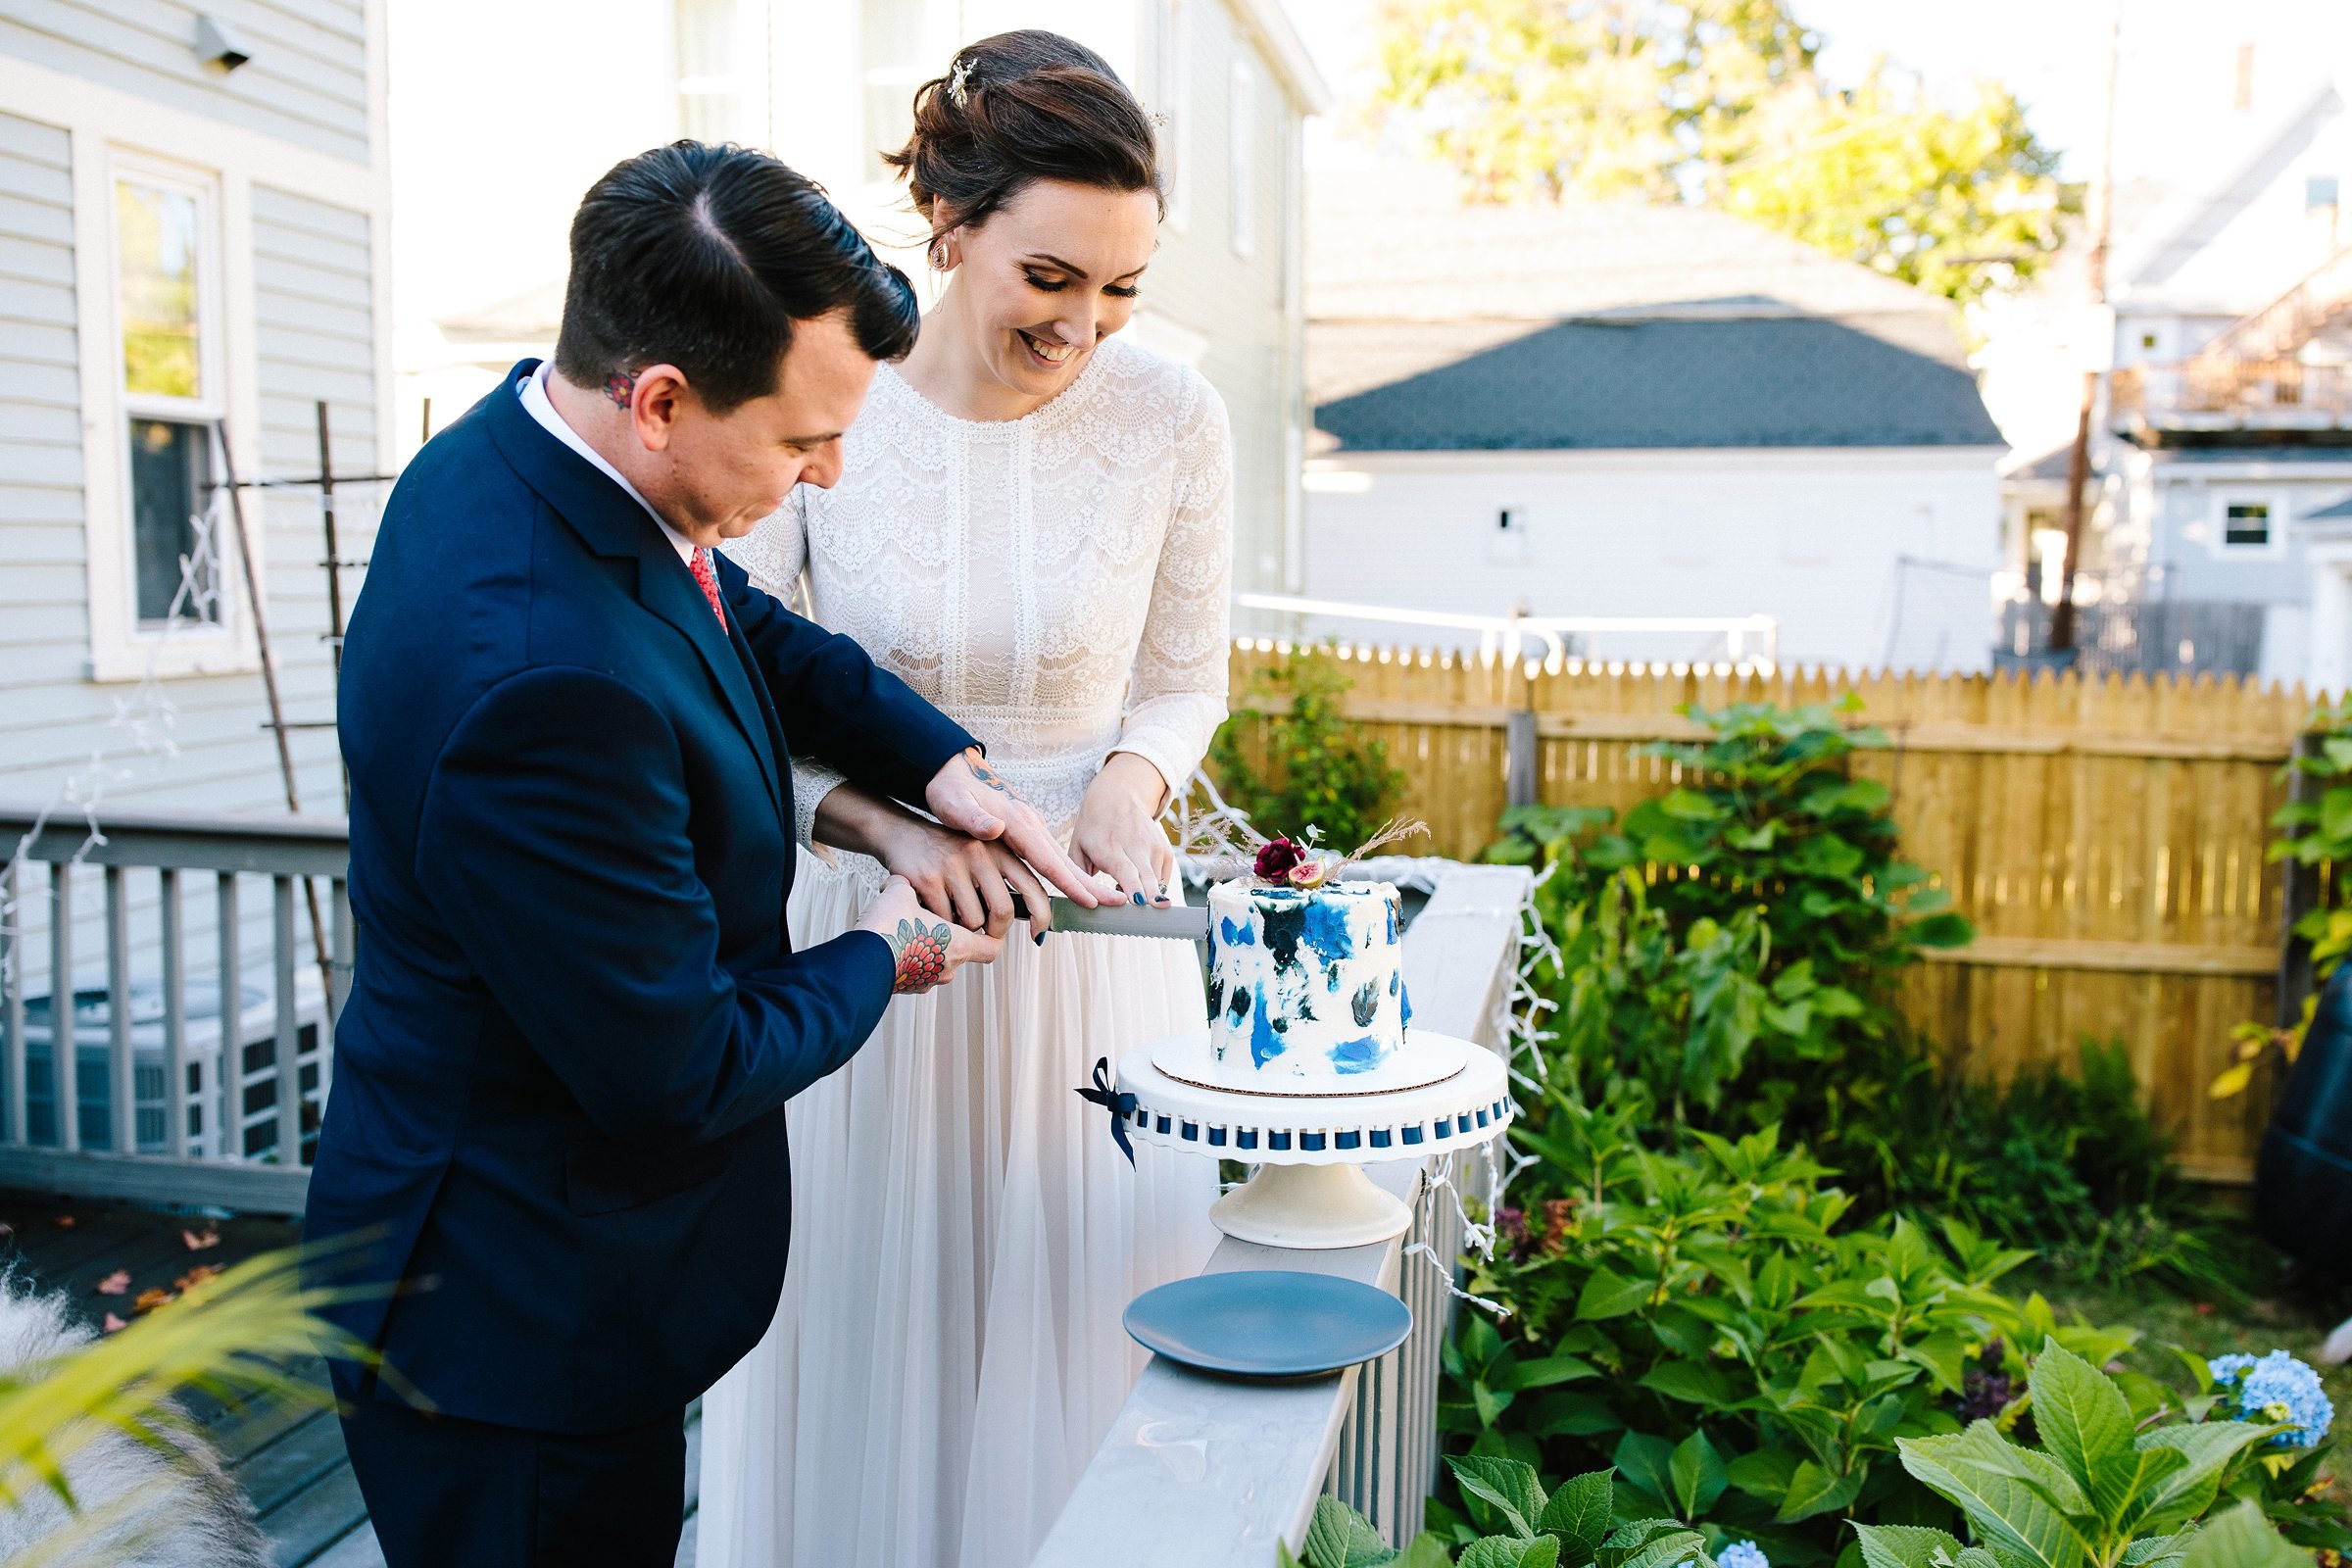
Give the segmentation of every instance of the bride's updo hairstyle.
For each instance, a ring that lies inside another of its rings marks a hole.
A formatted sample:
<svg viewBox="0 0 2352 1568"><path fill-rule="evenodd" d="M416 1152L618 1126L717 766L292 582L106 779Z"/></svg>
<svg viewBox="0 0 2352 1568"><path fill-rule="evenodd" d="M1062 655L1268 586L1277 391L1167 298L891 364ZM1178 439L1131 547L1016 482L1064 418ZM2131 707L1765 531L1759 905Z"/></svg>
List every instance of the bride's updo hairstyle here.
<svg viewBox="0 0 2352 1568"><path fill-rule="evenodd" d="M1120 193L1150 190L1166 210L1152 118L1102 56L1066 37L1038 28L991 35L958 51L946 74L921 84L913 99L913 132L903 149L882 156L906 177L913 206L937 237L961 224L979 224L1038 179L1055 179Z"/></svg>

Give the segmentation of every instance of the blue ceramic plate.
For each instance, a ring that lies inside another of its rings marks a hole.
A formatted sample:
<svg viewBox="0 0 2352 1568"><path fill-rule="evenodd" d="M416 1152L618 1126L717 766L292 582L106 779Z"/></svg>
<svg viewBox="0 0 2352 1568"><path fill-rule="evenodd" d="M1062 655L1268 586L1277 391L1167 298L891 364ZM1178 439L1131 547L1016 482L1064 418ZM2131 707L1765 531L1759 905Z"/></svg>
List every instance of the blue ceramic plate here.
<svg viewBox="0 0 2352 1568"><path fill-rule="evenodd" d="M1185 1365L1211 1372L1261 1377L1295 1377L1329 1372L1377 1357L1400 1345L1413 1327L1410 1310L1397 1298L1369 1285L1317 1273L1263 1270L1212 1273L1177 1281L1144 1293L1131 1302L1123 1316L1127 1332L1147 1348Z"/></svg>

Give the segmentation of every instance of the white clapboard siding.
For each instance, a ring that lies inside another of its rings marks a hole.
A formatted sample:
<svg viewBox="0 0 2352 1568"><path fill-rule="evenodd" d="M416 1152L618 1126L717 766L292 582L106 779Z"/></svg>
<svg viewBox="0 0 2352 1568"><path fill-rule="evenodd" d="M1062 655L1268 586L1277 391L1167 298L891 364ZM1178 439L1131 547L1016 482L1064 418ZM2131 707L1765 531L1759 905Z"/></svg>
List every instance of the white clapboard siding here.
<svg viewBox="0 0 2352 1568"><path fill-rule="evenodd" d="M363 0L16 0L0 10L0 51L162 104L366 164L369 157L365 52L367 32ZM250 62L228 75L205 69L193 49L199 14L212 14L251 52Z"/></svg>

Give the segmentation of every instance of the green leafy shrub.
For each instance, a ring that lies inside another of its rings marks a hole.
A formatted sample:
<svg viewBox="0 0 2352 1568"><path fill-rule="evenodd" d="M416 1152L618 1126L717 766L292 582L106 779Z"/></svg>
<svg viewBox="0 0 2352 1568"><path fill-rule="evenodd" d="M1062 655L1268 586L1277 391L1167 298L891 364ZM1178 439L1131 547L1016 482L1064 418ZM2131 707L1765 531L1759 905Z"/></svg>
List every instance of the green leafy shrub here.
<svg viewBox="0 0 2352 1568"><path fill-rule="evenodd" d="M2013 1304L1993 1287L2029 1255L1993 1245L1953 1221L1939 1243L1907 1219L1849 1227L1850 1199L1823 1183L1824 1169L1766 1128L1734 1140L1694 1130L1690 1152L1660 1152L1642 1146L1631 1107L1591 1110L1555 1086L1513 1132L1540 1165L1520 1178L1537 1196L1529 1208L1496 1216L1507 1248L1474 1273L1472 1290L1511 1302L1510 1338L1480 1314L1466 1312L1448 1352L1440 1425L1455 1445L1561 1473L1611 1462L1634 1508L1684 1516L1757 1543L1780 1568L1834 1558L1840 1544L1835 1517L1859 1509L1929 1521L1949 1513L1894 1462L1899 1439L1956 1432L1971 1377L1996 1340L2038 1328L2105 1355L2131 1335L2056 1324L2041 1303Z"/></svg>
<svg viewBox="0 0 2352 1568"><path fill-rule="evenodd" d="M1549 868L1537 906L1561 956L1535 977L1550 1004L1547 1068L1585 1103L1646 1102L1666 1124L1736 1136L1770 1124L1838 1172L1865 1216L1886 1210L1961 1219L1979 1233L2040 1251L2059 1270L2108 1282L2148 1274L2207 1298L2231 1297L2242 1259L2199 1192L2173 1172L2122 1047L2084 1044L2078 1071L2035 1065L2003 1085L1957 1070L1906 1026L1896 1004L1900 983L1922 948L1966 942L1973 934L1924 869L1901 858L1887 790L1854 771L1857 758L1886 743L1875 730L1852 727L1853 703L1837 708L1686 710L1713 733L1707 741L1645 748L1677 765L1671 786L1624 816L1592 808L1516 807L1488 858Z"/></svg>
<svg viewBox="0 0 2352 1568"><path fill-rule="evenodd" d="M1299 649L1252 678L1249 696L1270 705L1265 710L1237 712L1219 731L1209 751L1209 768L1224 799L1269 834L1295 834L1315 827L1322 843L1345 851L1370 840L1394 815L1406 784L1406 774L1391 763L1385 743L1367 738L1342 711L1341 700L1353 683L1330 651Z"/></svg>
<svg viewBox="0 0 2352 1568"><path fill-rule="evenodd" d="M1679 781L1664 794L1632 808L1621 825L1592 808L1514 808L1488 858L1555 867L1538 897L1564 961L1540 979L1557 1005L1564 1052L1591 1095L1638 1088L1679 1120L1690 1112L1719 1131L1742 1131L1774 1122L1807 1138L1852 1114L1871 1114L1890 1073L1915 1053L1895 1006L1900 976L1922 947L1965 944L1974 934L1925 869L1900 859L1887 788L1853 771L1857 755L1888 744L1879 731L1845 724L1856 707L1686 709L1713 737L1642 749L1676 765ZM1637 1049L1618 1051L1610 1031L1634 1020Z"/></svg>
<svg viewBox="0 0 2352 1568"><path fill-rule="evenodd" d="M1475 1456L1447 1461L1479 1524L1458 1559L1459 1568L1717 1568L1703 1535L1671 1517L1628 1518L1608 1469L1574 1477L1547 1494L1533 1467L1514 1460ZM1278 1544L1278 1568L1446 1568L1458 1562L1437 1534L1427 1531L1401 1553L1387 1547L1365 1516L1335 1498L1321 1497L1298 1557Z"/></svg>
<svg viewBox="0 0 2352 1568"><path fill-rule="evenodd" d="M2252 1502L2306 1546L2352 1547L2339 1511L2324 1500L2326 1443L2288 1451L2227 1445L2224 1418L2237 1414L2253 1361L2215 1370L2182 1352L2197 1389L2185 1395L2140 1371L2096 1372L2135 1351L2137 1330L2060 1321L2040 1295L2006 1295L2001 1283L2031 1257L1947 1218L1936 1233L1897 1214L1862 1222L1820 1166L1766 1128L1735 1139L1695 1130L1682 1152L1647 1148L1629 1107L1588 1108L1555 1086L1513 1131L1538 1163L1519 1177L1528 1204L1495 1215L1500 1246L1470 1287L1512 1307L1502 1324L1466 1309L1446 1353L1439 1421L1448 1447L1556 1475L1612 1464L1622 1512L1687 1518L1714 1545L1752 1540L1778 1568L1829 1563L1848 1547L1847 1521L1962 1530L1970 1516L1909 1458L1985 1428L2007 1441L2064 1446L2056 1399L2096 1405L2137 1445L2215 1458L2164 1509L2185 1500L2199 1513L2221 1493ZM1450 1541L1467 1542L1492 1526L1465 1485L1433 1504L1434 1527ZM2293 1418L2319 1430L2330 1419L2314 1380ZM2267 1440L2293 1424L2268 1418L2247 1430ZM2103 1392L2087 1394L2076 1369L2087 1370Z"/></svg>
<svg viewBox="0 0 2352 1568"><path fill-rule="evenodd" d="M2352 696L2335 708L2315 710L2307 722L2319 739L2317 756L2295 758L2282 775L2303 774L2316 780L2315 799L2286 804L2271 819L2282 831L2268 849L2268 859L2315 867L2335 866L2335 899L2307 911L2294 925L2294 933L2310 945L2315 984L2294 1026L2282 1030L2258 1022L2241 1023L2231 1032L2235 1045L2232 1063L2210 1085L2213 1098L2228 1098L2246 1091L2259 1059L2275 1046L2291 1065L2317 1010L2318 990L2352 952L2352 878L2341 869L2352 865Z"/></svg>

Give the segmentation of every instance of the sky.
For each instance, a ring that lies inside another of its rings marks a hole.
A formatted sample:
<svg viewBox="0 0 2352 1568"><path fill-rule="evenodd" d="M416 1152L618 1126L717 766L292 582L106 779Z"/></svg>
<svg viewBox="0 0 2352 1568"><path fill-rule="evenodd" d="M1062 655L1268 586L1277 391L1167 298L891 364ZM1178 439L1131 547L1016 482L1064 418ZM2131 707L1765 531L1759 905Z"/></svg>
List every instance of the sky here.
<svg viewBox="0 0 2352 1568"><path fill-rule="evenodd" d="M1793 0L1795 17L1824 35L1823 73L1841 84L1861 78L1877 55L1921 74L1931 91L1957 96L1980 77L1996 78L2021 98L2036 134L2062 153L2065 178L2088 178L2098 163L2106 35L2118 10L2116 0ZM2121 0L2117 159L2119 177L2196 158L2202 111L2230 111L2240 44L2253 43L2254 113L2279 112L2329 74L2352 84L2352 0ZM1367 64L1379 0L1284 0L1339 98L1361 97L1369 78ZM1343 128L1344 110L1316 128L1308 148L1311 166L1345 168L1367 156Z"/></svg>

